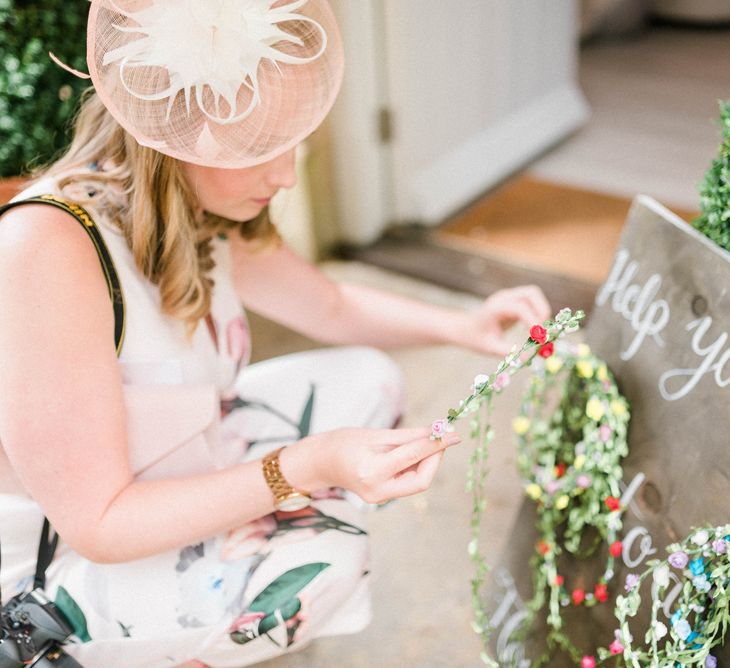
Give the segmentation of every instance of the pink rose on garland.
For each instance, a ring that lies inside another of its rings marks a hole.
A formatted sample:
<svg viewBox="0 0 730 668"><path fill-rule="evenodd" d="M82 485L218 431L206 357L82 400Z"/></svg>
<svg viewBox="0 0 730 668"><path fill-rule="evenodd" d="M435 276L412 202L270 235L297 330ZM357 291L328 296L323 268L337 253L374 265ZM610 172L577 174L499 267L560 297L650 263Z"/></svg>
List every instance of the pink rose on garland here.
<svg viewBox="0 0 730 668"><path fill-rule="evenodd" d="M540 325L534 325L530 330L530 338L534 341L539 344L544 344L547 339L547 330Z"/></svg>
<svg viewBox="0 0 730 668"><path fill-rule="evenodd" d="M596 661L595 657L588 655L584 655L581 660L581 668L596 668Z"/></svg>
<svg viewBox="0 0 730 668"><path fill-rule="evenodd" d="M448 429L448 425L446 420L441 419L433 422L431 426L431 438L434 440L441 439L447 433Z"/></svg>
<svg viewBox="0 0 730 668"><path fill-rule="evenodd" d="M496 376L493 387L496 391L500 391L509 385L510 381L510 377L508 373L504 372Z"/></svg>
<svg viewBox="0 0 730 668"><path fill-rule="evenodd" d="M609 646L610 653L614 655L622 654L624 650L624 647L618 639L615 639Z"/></svg>

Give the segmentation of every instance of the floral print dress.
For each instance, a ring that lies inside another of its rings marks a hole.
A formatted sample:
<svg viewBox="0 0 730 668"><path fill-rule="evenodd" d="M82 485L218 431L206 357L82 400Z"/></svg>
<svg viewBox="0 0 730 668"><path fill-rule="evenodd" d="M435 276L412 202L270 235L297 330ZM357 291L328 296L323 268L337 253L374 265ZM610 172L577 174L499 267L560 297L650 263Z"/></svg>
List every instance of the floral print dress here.
<svg viewBox="0 0 730 668"><path fill-rule="evenodd" d="M47 592L73 624L75 636L65 650L87 668L171 668L190 661L213 668L241 668L302 647L318 636L358 632L369 622L367 529L363 504L342 490L332 489L320 493L310 507L293 513L277 512L208 540L137 561L115 564L93 564L62 544L48 572ZM143 398L148 416L139 419L151 452L135 452L139 445L130 443L130 458L140 479L193 473L260 458L272 450L312 433L348 426L387 428L396 424L402 408L402 385L399 370L383 353L367 348L334 348L291 355L248 366L250 343L247 323L233 289L228 244L223 238L214 240L214 292L210 318L199 325L191 341L185 337L184 325L159 313L159 291L138 272L123 237L101 214L90 209L113 257L125 295L127 327L120 363L126 392ZM3 553L2 584L5 597L30 588L42 518L41 508L26 496L0 493L0 531ZM214 415L201 420L195 450L158 454L170 433L195 420L210 396L216 401ZM53 183L39 183L21 196L54 192ZM177 415L165 413L169 397L182 396ZM133 420L135 402L127 406ZM190 390L189 398L174 393Z"/></svg>

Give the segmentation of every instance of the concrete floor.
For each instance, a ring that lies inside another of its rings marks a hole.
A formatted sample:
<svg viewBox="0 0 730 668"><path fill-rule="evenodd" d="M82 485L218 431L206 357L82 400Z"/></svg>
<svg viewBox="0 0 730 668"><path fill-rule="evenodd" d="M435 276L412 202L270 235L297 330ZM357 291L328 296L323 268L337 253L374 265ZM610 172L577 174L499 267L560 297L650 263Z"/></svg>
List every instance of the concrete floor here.
<svg viewBox="0 0 730 668"><path fill-rule="evenodd" d="M434 485L427 493L401 500L372 514L370 527L373 562L372 580L374 616L371 626L359 635L320 639L301 652L261 664L267 668L466 668L479 666L479 641L471 629L470 587L471 565L465 548L468 542L471 501L464 488L471 445L461 424L464 443L448 452ZM467 395L475 373L492 371L497 361L450 347L429 347L389 351L404 372L410 404L404 426L428 425ZM497 436L490 454L491 472L488 487L489 508L483 521L486 551L496 560L507 538L521 498L520 486L514 463L514 448L509 423L515 412L526 377L515 381L498 403ZM468 308L479 303L477 298L446 290L357 263L329 263L324 269L337 280L354 280L433 302ZM311 347L311 342L253 317L252 328L257 359Z"/></svg>

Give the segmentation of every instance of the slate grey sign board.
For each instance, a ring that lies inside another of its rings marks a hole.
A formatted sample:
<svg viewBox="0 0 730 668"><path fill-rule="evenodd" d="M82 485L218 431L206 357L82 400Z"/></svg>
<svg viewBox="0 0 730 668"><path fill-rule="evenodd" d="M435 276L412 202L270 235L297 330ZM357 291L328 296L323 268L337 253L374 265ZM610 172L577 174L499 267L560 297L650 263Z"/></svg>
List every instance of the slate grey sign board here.
<svg viewBox="0 0 730 668"><path fill-rule="evenodd" d="M694 525L730 522L730 255L649 197L640 196L634 201L610 272L599 293L584 336L596 354L607 360L632 408L629 442L630 452L624 463L624 501L630 505L624 516L623 554L617 561L617 573L610 585L611 600L592 608L570 606L563 609L566 626L575 644L592 655L597 646L608 646L617 625L612 615L614 598L623 588L627 572L640 572L648 559L666 556L665 546L686 536ZM534 504L524 502L507 547L496 566L493 579L486 594L493 612L494 650L502 666L529 666L531 657L540 655L547 629L538 623L525 642L516 642L513 633L532 594L529 563L536 541ZM594 584L605 564L605 550L587 561L565 559L560 566L570 589ZM730 666L730 643L716 652L719 666ZM557 655L548 665L557 668L575 665L565 656ZM650 611L650 604L638 615L645 630ZM671 610L671 590L663 608ZM643 600L649 601L649 592L642 591Z"/></svg>

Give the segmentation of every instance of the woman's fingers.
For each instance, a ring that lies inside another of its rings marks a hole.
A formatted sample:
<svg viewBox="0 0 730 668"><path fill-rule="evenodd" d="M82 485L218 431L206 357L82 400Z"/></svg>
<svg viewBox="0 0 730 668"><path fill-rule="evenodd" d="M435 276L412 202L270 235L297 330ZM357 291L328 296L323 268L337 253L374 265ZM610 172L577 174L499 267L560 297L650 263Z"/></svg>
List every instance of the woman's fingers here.
<svg viewBox="0 0 730 668"><path fill-rule="evenodd" d="M532 285L527 285L514 289L519 299L527 305L531 313L530 323L540 323L549 318L552 312L549 302L543 292L538 286Z"/></svg>
<svg viewBox="0 0 730 668"><path fill-rule="evenodd" d="M459 435L455 433L447 433L441 439L421 438L399 446L388 453L388 469L386 473L390 478L418 464L422 461L433 455L461 442Z"/></svg>
<svg viewBox="0 0 730 668"><path fill-rule="evenodd" d="M409 428L407 429L369 429L363 430L363 441L369 445L375 446L380 445L385 445L400 446L420 439L429 438L431 431L426 428Z"/></svg>
<svg viewBox="0 0 730 668"><path fill-rule="evenodd" d="M402 497L424 492L430 487L441 463L444 453L444 448L435 452L423 459L414 467L392 478L384 487L384 496L389 499Z"/></svg>

